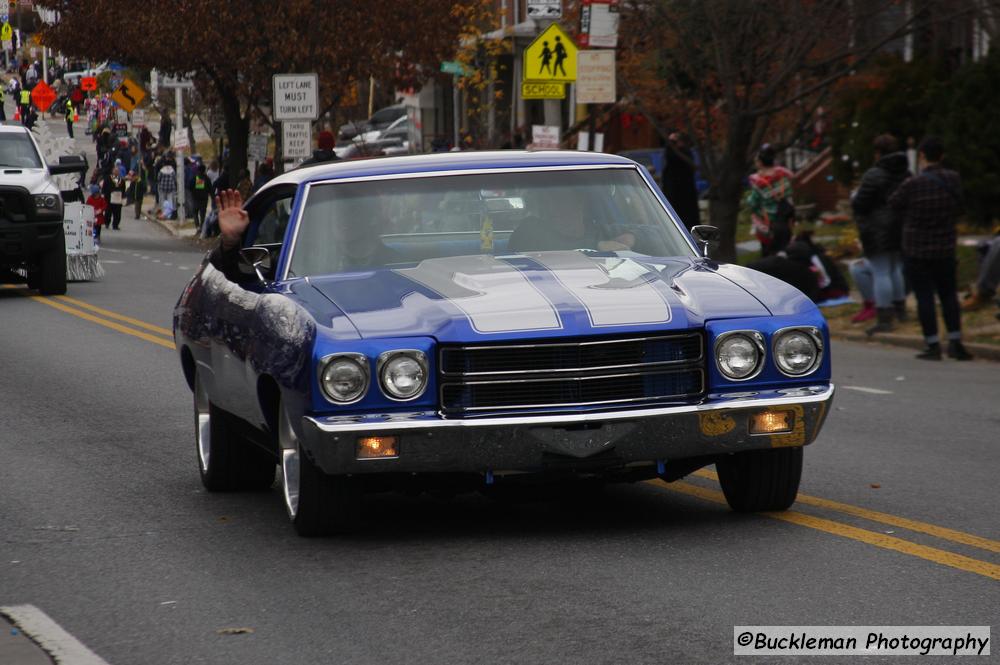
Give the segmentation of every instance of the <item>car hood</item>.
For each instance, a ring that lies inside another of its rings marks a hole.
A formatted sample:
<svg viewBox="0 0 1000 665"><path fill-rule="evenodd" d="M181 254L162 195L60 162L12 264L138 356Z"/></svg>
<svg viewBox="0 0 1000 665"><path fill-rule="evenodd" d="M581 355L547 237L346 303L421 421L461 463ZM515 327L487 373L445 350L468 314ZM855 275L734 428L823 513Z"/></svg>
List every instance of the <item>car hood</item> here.
<svg viewBox="0 0 1000 665"><path fill-rule="evenodd" d="M765 316L771 312L742 287L717 272L715 264L683 258L653 259L643 256L599 256L577 251L558 251L500 257L488 256L464 256L424 260L414 267L379 269L308 278L309 283L329 300L362 338L429 336L443 342L467 342L532 337L560 337L698 328L708 319ZM347 333L344 320L317 322L334 329L336 335Z"/></svg>
<svg viewBox="0 0 1000 665"><path fill-rule="evenodd" d="M6 185L23 187L33 194L46 192L57 193L55 185L51 183L50 178L46 169L40 168L2 167L0 171L0 180Z"/></svg>

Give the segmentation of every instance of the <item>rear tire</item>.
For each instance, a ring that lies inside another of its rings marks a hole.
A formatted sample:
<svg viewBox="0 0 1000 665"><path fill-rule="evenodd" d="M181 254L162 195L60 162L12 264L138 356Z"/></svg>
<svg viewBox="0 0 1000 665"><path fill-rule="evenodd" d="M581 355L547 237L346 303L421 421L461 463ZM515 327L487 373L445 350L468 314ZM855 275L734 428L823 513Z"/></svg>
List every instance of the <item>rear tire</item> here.
<svg viewBox="0 0 1000 665"><path fill-rule="evenodd" d="M796 498L801 476L803 453L803 447L791 447L766 450L746 451L725 457L716 464L720 483L729 506L736 512L783 511L792 505Z"/></svg>
<svg viewBox="0 0 1000 665"><path fill-rule="evenodd" d="M37 277L32 279L29 271L29 285L33 282L37 285L38 290L41 295L64 295L67 290L67 264L65 246L65 237L60 234L58 246L52 249L41 256L37 270Z"/></svg>
<svg viewBox="0 0 1000 665"><path fill-rule="evenodd" d="M211 403L200 377L200 373L195 373L194 412L196 449L202 483L207 490L213 492L240 491L261 491L269 489L273 485L275 476L275 460L271 455L241 437L233 426L231 415Z"/></svg>
<svg viewBox="0 0 1000 665"><path fill-rule="evenodd" d="M355 477L327 475L304 452L285 409L281 407L279 418L279 438L283 495L286 509L296 531L301 537L320 537L348 531L356 527L360 520L362 490L360 480Z"/></svg>

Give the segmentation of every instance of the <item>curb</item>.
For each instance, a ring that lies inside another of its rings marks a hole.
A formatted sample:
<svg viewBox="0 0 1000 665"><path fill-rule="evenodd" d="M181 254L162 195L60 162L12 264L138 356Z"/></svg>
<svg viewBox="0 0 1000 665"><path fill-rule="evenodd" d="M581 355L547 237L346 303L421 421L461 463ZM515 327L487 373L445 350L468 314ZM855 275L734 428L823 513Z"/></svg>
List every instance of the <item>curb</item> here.
<svg viewBox="0 0 1000 665"><path fill-rule="evenodd" d="M923 350L925 346L923 338L915 335L909 335L889 333L880 333L870 337L863 332L841 331L831 331L831 337L852 342L875 343L919 350ZM963 342L964 345L976 359L984 359L1000 363L1000 347L987 344Z"/></svg>
<svg viewBox="0 0 1000 665"><path fill-rule="evenodd" d="M156 216L151 217L144 213L142 216L145 220L155 223L175 237L184 237L191 234L182 233L181 229L177 228L177 224L172 220L162 220L155 217Z"/></svg>

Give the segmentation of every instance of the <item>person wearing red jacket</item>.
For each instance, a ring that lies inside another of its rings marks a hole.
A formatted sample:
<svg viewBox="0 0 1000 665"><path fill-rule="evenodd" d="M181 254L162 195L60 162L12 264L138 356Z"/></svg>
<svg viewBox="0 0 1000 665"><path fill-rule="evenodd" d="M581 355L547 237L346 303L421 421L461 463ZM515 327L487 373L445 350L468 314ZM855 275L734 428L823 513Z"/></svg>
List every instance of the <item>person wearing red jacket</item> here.
<svg viewBox="0 0 1000 665"><path fill-rule="evenodd" d="M107 208L107 203L101 193L100 187L93 185L90 188L90 194L85 203L93 207L94 211L94 218L95 240L99 243L101 231L105 221L105 212Z"/></svg>

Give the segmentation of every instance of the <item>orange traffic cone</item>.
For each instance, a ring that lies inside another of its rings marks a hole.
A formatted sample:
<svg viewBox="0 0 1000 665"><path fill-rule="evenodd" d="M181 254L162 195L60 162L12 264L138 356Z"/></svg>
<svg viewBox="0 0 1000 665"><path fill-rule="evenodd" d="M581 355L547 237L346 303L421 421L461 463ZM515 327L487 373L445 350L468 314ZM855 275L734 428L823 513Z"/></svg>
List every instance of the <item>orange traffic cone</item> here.
<svg viewBox="0 0 1000 665"><path fill-rule="evenodd" d="M15 106L15 110L13 120L16 121L20 121L20 112L19 107Z"/></svg>
<svg viewBox="0 0 1000 665"><path fill-rule="evenodd" d="M79 117L78 113L74 112L74 116L73 120L74 122L78 122L79 121Z"/></svg>

